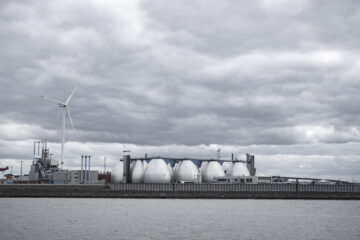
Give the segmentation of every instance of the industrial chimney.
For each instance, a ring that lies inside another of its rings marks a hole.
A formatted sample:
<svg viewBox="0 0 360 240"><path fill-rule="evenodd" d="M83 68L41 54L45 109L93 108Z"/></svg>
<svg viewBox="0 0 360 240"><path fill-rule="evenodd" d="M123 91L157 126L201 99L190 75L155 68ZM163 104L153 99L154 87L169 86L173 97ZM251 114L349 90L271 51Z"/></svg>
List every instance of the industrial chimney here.
<svg viewBox="0 0 360 240"><path fill-rule="evenodd" d="M254 155L249 155L251 154L246 153L246 162L248 170L249 170L250 176L255 176L256 174L255 162Z"/></svg>
<svg viewBox="0 0 360 240"><path fill-rule="evenodd" d="M130 151L124 150L123 153L123 177L125 183L131 183L130 168Z"/></svg>

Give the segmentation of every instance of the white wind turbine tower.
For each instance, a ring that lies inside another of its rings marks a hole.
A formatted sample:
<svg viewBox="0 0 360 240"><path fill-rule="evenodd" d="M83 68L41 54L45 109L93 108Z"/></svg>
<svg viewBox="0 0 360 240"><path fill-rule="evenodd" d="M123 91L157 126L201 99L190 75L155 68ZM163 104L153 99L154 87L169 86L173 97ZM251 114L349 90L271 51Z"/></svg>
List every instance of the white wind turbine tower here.
<svg viewBox="0 0 360 240"><path fill-rule="evenodd" d="M43 96L41 96L41 97L49 100L58 104L58 105L62 110L62 136L61 155L61 168L63 167L64 161L64 153L65 135L65 116L67 111L69 118L69 119L73 129L74 129L74 126L71 117L68 107L68 105L71 99L78 87L78 85L76 85L76 86L70 95L65 102L62 102L58 100L49 97Z"/></svg>

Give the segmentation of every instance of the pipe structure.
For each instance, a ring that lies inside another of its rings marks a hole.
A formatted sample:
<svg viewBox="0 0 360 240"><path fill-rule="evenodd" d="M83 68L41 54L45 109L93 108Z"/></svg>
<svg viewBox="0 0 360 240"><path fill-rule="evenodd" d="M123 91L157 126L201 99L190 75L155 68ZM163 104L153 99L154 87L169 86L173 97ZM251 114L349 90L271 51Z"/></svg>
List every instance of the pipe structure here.
<svg viewBox="0 0 360 240"><path fill-rule="evenodd" d="M299 180L305 180L318 181L323 180L331 182L345 183L349 183L348 181L344 181L332 179L327 179L315 178L299 177L280 176L270 176L273 178L280 178L288 180L290 179L297 180L295 181L299 182Z"/></svg>
<svg viewBox="0 0 360 240"><path fill-rule="evenodd" d="M234 159L235 160L223 159L212 159L214 158L208 159L190 158L177 158L167 157L158 156L154 157L138 158L133 158L130 160L147 160L159 158L171 160L177 161L175 162L186 160L206 161L215 161L232 162L241 162L245 163L248 161L244 160L240 160Z"/></svg>
<svg viewBox="0 0 360 240"><path fill-rule="evenodd" d="M85 154L84 158L85 162L85 166L84 169L85 167L84 172L84 181L86 184L87 176L87 157Z"/></svg>
<svg viewBox="0 0 360 240"><path fill-rule="evenodd" d="M34 140L34 144L33 155L33 165L35 161L36 147L36 143Z"/></svg>
<svg viewBox="0 0 360 240"><path fill-rule="evenodd" d="M23 161L19 161L21 162L20 177L20 181L22 181L23 171Z"/></svg>
<svg viewBox="0 0 360 240"><path fill-rule="evenodd" d="M40 156L40 141L36 142L38 143L38 156ZM46 143L45 142L45 144L46 144Z"/></svg>
<svg viewBox="0 0 360 240"><path fill-rule="evenodd" d="M88 159L88 183L90 183L91 176L90 165L90 161L91 157L89 154Z"/></svg>
<svg viewBox="0 0 360 240"><path fill-rule="evenodd" d="M252 175L250 176L255 176L256 174L255 162L255 158L254 155L250 155L250 160L252 167L252 174L251 172Z"/></svg>
<svg viewBox="0 0 360 240"><path fill-rule="evenodd" d="M82 154L81 159L81 167L80 178L80 182L83 182L83 157L84 157Z"/></svg>
<svg viewBox="0 0 360 240"><path fill-rule="evenodd" d="M123 173L124 181L127 183L131 183L130 168L130 152L128 151L124 151L123 160Z"/></svg>

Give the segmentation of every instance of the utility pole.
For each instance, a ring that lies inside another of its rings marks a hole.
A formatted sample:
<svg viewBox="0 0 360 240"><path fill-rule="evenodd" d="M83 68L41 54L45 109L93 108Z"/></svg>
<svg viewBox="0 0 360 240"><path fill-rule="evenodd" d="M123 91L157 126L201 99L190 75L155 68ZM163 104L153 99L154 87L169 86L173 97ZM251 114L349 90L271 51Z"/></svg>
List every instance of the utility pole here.
<svg viewBox="0 0 360 240"><path fill-rule="evenodd" d="M91 175L90 166L90 161L91 157L89 154L88 158L88 162L89 160L88 165L88 183L90 184Z"/></svg>
<svg viewBox="0 0 360 240"><path fill-rule="evenodd" d="M104 156L104 174L106 174L106 156Z"/></svg>
<svg viewBox="0 0 360 240"><path fill-rule="evenodd" d="M23 169L23 161L21 161L21 165L20 174L20 181L22 181Z"/></svg>
<svg viewBox="0 0 360 240"><path fill-rule="evenodd" d="M87 157L85 154L84 159L85 163L83 164L85 164L84 169L84 177L83 175L84 179L84 183L86 183L87 179Z"/></svg>
<svg viewBox="0 0 360 240"><path fill-rule="evenodd" d="M84 179L83 174L83 160L84 156L82 154L81 157L81 165L80 180L81 184L84 180L82 179Z"/></svg>

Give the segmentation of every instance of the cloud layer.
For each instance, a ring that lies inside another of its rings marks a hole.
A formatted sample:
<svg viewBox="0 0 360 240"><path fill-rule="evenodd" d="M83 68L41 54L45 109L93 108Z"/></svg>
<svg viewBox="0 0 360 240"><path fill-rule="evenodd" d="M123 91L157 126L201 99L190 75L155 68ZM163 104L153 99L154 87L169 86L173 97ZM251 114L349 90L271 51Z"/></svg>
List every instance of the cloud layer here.
<svg viewBox="0 0 360 240"><path fill-rule="evenodd" d="M193 155L202 154L202 146L211 149L212 144L246 151L254 150L266 167L275 172L286 173L289 169L281 168L287 161L295 161L296 175L318 175L304 167L303 160L308 158L310 148L313 156L325 156L316 168L325 168L323 175L335 176L343 175L360 177L360 170L356 155L356 149L360 140L358 109L360 82L358 78L360 72L359 37L360 8L356 1L328 1L326 5L320 1L229 1L185 1L169 3L165 1L97 1L78 2L70 1L5 1L0 8L0 56L2 60L0 67L0 136L7 150L8 146L31 145L33 139L46 138L55 145L59 143L61 118L57 106L38 97L45 95L64 101L78 81L80 87L69 107L76 127L76 136L69 131L67 137L75 146L93 146L88 151L107 149L114 144L133 146L135 155L151 149L164 153L177 152L179 157L187 153L175 149L188 150ZM341 159L354 168L336 175L336 167L329 167L335 159ZM18 150L0 152L0 162L26 158L26 153L18 158ZM67 144L69 155L68 166L75 166L77 149ZM262 153L270 146L277 146L278 152ZM109 150L115 159L122 153ZM268 163L275 158L280 160L273 165ZM315 157L307 161L317 161ZM296 157L292 155L297 148ZM110 154L106 152L97 155Z"/></svg>

